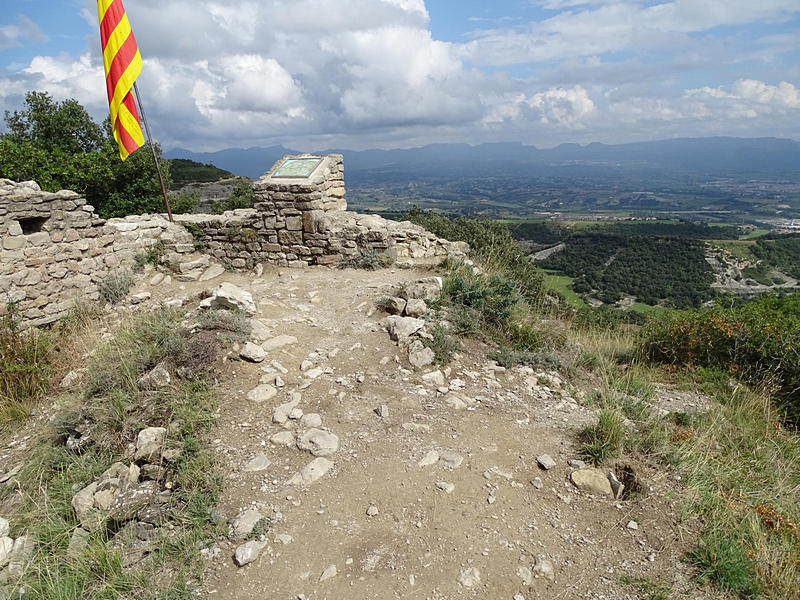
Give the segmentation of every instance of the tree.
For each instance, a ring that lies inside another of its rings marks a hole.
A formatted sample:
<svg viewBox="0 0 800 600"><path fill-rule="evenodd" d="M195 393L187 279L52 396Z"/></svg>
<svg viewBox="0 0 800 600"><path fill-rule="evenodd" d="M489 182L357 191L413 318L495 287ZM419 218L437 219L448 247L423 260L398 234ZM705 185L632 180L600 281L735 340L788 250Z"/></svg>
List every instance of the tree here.
<svg viewBox="0 0 800 600"><path fill-rule="evenodd" d="M244 208L252 208L254 204L254 193L251 180L244 178L239 178L234 185L232 193L226 200L216 201L212 203L212 210L219 215L226 211Z"/></svg>
<svg viewBox="0 0 800 600"><path fill-rule="evenodd" d="M43 150L54 151L58 150L69 153L84 153L100 150L106 140L102 129L76 100L72 99L65 100L59 103L54 101L48 93L31 91L26 94L25 109L11 113L5 110L5 121L9 129L6 139L18 144L29 142L34 146Z"/></svg>
<svg viewBox="0 0 800 600"><path fill-rule="evenodd" d="M97 124L74 98L56 103L47 92L28 92L23 110L5 113L5 121L9 132L0 136L0 176L15 180L35 180L46 191L72 189L85 196L101 216L107 218L163 210L163 199L150 148L146 145L135 152L124 162L120 160L111 130L110 121L107 117L102 125ZM169 160L159 159L166 185L170 185ZM160 156L160 148L156 145L156 152Z"/></svg>

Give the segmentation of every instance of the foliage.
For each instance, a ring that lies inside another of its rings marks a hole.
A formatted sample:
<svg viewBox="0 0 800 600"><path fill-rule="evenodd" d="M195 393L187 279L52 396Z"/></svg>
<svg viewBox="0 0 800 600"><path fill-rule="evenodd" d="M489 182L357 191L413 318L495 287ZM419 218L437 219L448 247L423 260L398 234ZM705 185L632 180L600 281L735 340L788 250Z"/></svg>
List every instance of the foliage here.
<svg viewBox="0 0 800 600"><path fill-rule="evenodd" d="M737 308L715 308L698 311L673 311L652 319L642 331L641 350L644 356L655 361L684 365L723 369L736 377L759 384L770 376L774 376L777 388L776 399L790 421L800 424L800 356L797 350L800 346L800 293L788 296L766 296Z"/></svg>
<svg viewBox="0 0 800 600"><path fill-rule="evenodd" d="M50 339L46 332L35 329L20 330L15 308L12 303L8 308L7 314L0 319L0 424L25 417L35 402L46 392L52 368L51 364Z"/></svg>
<svg viewBox="0 0 800 600"><path fill-rule="evenodd" d="M249 339L252 327L249 319L243 312L236 310L226 310L210 309L199 312L198 319L198 324L201 329L206 330L227 332L226 337L235 341L243 342Z"/></svg>
<svg viewBox="0 0 800 600"><path fill-rule="evenodd" d="M432 338L423 340L424 345L434 351L436 364L443 365L449 364L452 360L454 355L460 348L460 344L458 340L451 335L447 327L441 323L437 323L428 330Z"/></svg>
<svg viewBox="0 0 800 600"><path fill-rule="evenodd" d="M134 282L132 274L127 271L119 271L117 272L109 273L103 280L98 283L98 290L105 301L111 304L116 304L126 297L130 290Z"/></svg>
<svg viewBox="0 0 800 600"><path fill-rule="evenodd" d="M361 254L347 256L342 258L339 263L339 268L344 269L348 268L372 271L388 267L391 263L391 257L373 250L369 250Z"/></svg>
<svg viewBox="0 0 800 600"><path fill-rule="evenodd" d="M170 206L173 214L183 214L192 213L197 207L200 201L200 196L196 193L183 192L183 193L174 192L169 195Z"/></svg>
<svg viewBox="0 0 800 600"><path fill-rule="evenodd" d="M776 268L792 277L800 279L800 235L786 235L778 237L771 236L757 241L755 245L751 247L751 252L758 258L768 265Z"/></svg>
<svg viewBox="0 0 800 600"><path fill-rule="evenodd" d="M472 256L486 269L497 273L512 281L518 293L531 303L539 303L544 295L543 276L532 264L530 260L517 245L507 226L499 222L485 219L472 219L461 217L452 219L439 214L424 212L415 205L404 217L428 230L440 237L453 241L463 241L469 244Z"/></svg>
<svg viewBox="0 0 800 600"><path fill-rule="evenodd" d="M0 176L15 180L35 180L45 192L69 188L83 195L103 218L161 211L163 203L160 185L152 158L152 152L147 144L135 152L123 163L119 158L118 149L113 139L108 118L102 125L95 123L79 103L72 99L56 102L48 93L30 91L26 96L24 109L10 113L6 110L5 119L9 132L0 136ZM169 161L159 159L166 185L170 184Z"/></svg>
<svg viewBox="0 0 800 600"><path fill-rule="evenodd" d="M561 362L557 356L549 352L543 351L536 351L516 350L507 346L503 346L498 350L489 354L489 358L495 361L501 366L506 368L510 368L516 365L524 365L541 368L553 369L557 369L561 366Z"/></svg>
<svg viewBox="0 0 800 600"><path fill-rule="evenodd" d="M155 266L158 266L161 262L165 253L165 248L160 240L150 246L144 251L138 254L134 258L134 262L137 269L140 269L148 264Z"/></svg>
<svg viewBox="0 0 800 600"><path fill-rule="evenodd" d="M521 222L510 225L510 230L513 237L518 240L524 240L543 245L555 245L563 241L569 237L570 232L565 226L553 221L537 221L533 222Z"/></svg>
<svg viewBox="0 0 800 600"><path fill-rule="evenodd" d="M535 351L543 345L543 335L539 329L538 322L529 305L519 293L514 282L499 274L485 275L477 272L467 264L447 261L446 266L448 270L443 279L443 290L437 304L448 309L448 316L453 332L460 335L484 337L517 351Z"/></svg>
<svg viewBox="0 0 800 600"><path fill-rule="evenodd" d="M204 164L188 159L171 159L171 173L174 186L181 186L188 183L199 182L213 182L232 177L234 175L228 171L219 168L209 163Z"/></svg>
<svg viewBox="0 0 800 600"><path fill-rule="evenodd" d="M217 214L222 214L223 212L237 209L252 208L254 204L254 194L252 182L246 178L238 178L231 194L226 200L219 200L212 203L212 210Z"/></svg>
<svg viewBox="0 0 800 600"><path fill-rule="evenodd" d="M641 301L652 305L666 300L677 307L698 306L712 297L711 283L714 279L713 270L705 259L704 246L701 242L685 238L656 238L640 236L625 237L603 233L581 233L573 236L566 243L566 248L540 263L541 267L557 270L576 279L572 288L579 293L593 293L601 300L608 303L616 302L626 295L635 296Z"/></svg>

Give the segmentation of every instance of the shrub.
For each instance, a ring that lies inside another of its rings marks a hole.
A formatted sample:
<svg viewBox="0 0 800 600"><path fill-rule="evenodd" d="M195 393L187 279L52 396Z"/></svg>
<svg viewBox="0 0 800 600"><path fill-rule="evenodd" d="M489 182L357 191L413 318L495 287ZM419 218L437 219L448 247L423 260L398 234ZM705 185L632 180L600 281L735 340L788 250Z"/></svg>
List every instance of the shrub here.
<svg viewBox="0 0 800 600"><path fill-rule="evenodd" d="M216 201L212 203L212 210L217 214L221 214L226 211L228 211L245 208L252 208L254 205L254 193L252 183L249 179L241 178L235 182L232 193L227 199Z"/></svg>
<svg viewBox="0 0 800 600"><path fill-rule="evenodd" d="M343 258L339 263L339 268L344 269L349 268L373 271L388 267L391 263L391 258L374 250L370 250L358 255L353 255Z"/></svg>
<svg viewBox="0 0 800 600"><path fill-rule="evenodd" d="M198 319L199 328L206 330L212 330L228 332L228 338L235 341L245 341L249 338L252 327L249 319L243 312L236 310L223 310L211 309L200 312Z"/></svg>
<svg viewBox="0 0 800 600"><path fill-rule="evenodd" d="M98 289L103 299L107 302L112 304L116 304L126 297L133 285L134 281L132 274L126 271L121 271L108 274L98 285Z"/></svg>
<svg viewBox="0 0 800 600"><path fill-rule="evenodd" d="M438 322L430 328L429 332L432 338L424 340L424 345L432 350L435 355L435 362L440 365L445 365L451 362L453 356L460 348L460 344L457 339L452 336L446 326Z"/></svg>
<svg viewBox="0 0 800 600"><path fill-rule="evenodd" d="M796 351L800 344L800 293L789 296L767 296L739 307L730 309L718 307L697 311L673 311L654 318L642 329L640 347L643 356L654 361L724 370L735 377L758 384L771 377L777 380L776 400L790 422L800 423L800 354Z"/></svg>
<svg viewBox="0 0 800 600"><path fill-rule="evenodd" d="M141 268L148 264L156 266L160 264L165 253L165 249L161 241L158 241L143 252L138 254L134 257L134 261L137 268Z"/></svg>
<svg viewBox="0 0 800 600"><path fill-rule="evenodd" d="M196 193L184 193L174 193L169 195L170 205L171 209L174 214L180 214L191 213L198 207L200 200L200 196Z"/></svg>

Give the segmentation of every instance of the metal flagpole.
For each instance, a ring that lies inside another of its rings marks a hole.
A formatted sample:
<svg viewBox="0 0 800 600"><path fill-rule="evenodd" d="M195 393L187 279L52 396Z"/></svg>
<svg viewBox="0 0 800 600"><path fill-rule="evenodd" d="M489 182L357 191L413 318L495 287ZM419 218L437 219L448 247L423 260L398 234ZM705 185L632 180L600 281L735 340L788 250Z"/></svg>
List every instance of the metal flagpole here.
<svg viewBox="0 0 800 600"><path fill-rule="evenodd" d="M151 147L154 161L158 175L166 209L170 222L174 222L164 181L154 146L152 140L148 122L144 111L137 84L134 80L133 87L141 116L144 123L148 142Z"/></svg>

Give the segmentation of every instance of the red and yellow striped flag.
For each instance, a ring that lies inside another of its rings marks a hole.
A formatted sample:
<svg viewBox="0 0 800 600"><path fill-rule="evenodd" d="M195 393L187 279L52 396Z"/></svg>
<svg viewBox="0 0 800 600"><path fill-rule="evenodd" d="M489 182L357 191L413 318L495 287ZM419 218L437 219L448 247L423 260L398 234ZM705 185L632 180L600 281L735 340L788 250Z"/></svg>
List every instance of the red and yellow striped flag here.
<svg viewBox="0 0 800 600"><path fill-rule="evenodd" d="M98 0L97 3L106 80L113 134L119 146L120 156L123 161L133 152L144 144L144 138L131 89L142 68L142 60L124 8L121 0Z"/></svg>

